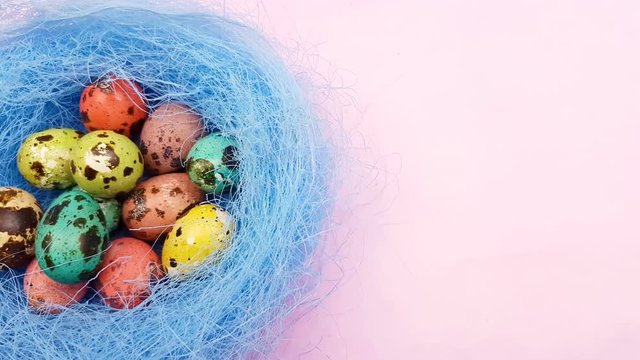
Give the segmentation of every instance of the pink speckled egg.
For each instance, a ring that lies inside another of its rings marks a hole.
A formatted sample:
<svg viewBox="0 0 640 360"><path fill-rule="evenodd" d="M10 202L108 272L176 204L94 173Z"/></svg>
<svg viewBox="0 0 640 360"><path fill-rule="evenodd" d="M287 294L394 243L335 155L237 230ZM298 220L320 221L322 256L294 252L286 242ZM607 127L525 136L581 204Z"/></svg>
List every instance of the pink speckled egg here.
<svg viewBox="0 0 640 360"><path fill-rule="evenodd" d="M184 160L192 146L204 133L204 125L201 117L187 106L175 103L168 103L160 106L154 111L144 125L140 137L140 147L143 154L146 168L154 174L162 174L177 171L183 168Z"/></svg>
<svg viewBox="0 0 640 360"><path fill-rule="evenodd" d="M42 314L59 314L64 308L76 303L84 298L88 290L87 283L73 284L61 284L51 279L43 272L38 264L37 260L33 260L27 268L24 279L24 290L30 308L36 312Z"/></svg>
<svg viewBox="0 0 640 360"><path fill-rule="evenodd" d="M191 181L186 173L173 173L155 176L139 183L122 205L123 222L135 237L143 240L154 241L163 233L168 233L176 220L192 207L203 201L205 197L204 193Z"/></svg>

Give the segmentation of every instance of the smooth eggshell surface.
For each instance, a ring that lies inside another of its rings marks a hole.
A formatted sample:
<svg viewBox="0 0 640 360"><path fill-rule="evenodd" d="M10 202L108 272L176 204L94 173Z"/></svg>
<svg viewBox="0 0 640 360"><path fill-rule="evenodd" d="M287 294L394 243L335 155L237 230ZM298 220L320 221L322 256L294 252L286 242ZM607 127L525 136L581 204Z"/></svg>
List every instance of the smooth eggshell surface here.
<svg viewBox="0 0 640 360"><path fill-rule="evenodd" d="M27 268L24 279L24 291L30 308L35 311L42 314L58 314L65 308L83 299L88 290L88 285L84 283L69 285L59 283L49 278L41 269L36 260L33 260Z"/></svg>
<svg viewBox="0 0 640 360"><path fill-rule="evenodd" d="M145 123L140 136L141 142L141 150L143 154L146 168L155 174L160 174L177 171L183 168L183 164L189 151L195 143L204 133L204 128L202 118L187 106L180 104L170 103L159 106Z"/></svg>
<svg viewBox="0 0 640 360"><path fill-rule="evenodd" d="M98 277L97 288L106 304L117 309L128 309L138 306L151 294L151 284L163 276L160 258L146 242L134 238L124 237L113 241L106 253L102 267Z"/></svg>
<svg viewBox="0 0 640 360"><path fill-rule="evenodd" d="M139 184L123 203L122 210L124 224L131 232L133 236L145 240L155 240L164 232L168 232L177 219L190 208L204 200L204 193L194 184L190 181L188 175L184 173L171 173L153 177Z"/></svg>

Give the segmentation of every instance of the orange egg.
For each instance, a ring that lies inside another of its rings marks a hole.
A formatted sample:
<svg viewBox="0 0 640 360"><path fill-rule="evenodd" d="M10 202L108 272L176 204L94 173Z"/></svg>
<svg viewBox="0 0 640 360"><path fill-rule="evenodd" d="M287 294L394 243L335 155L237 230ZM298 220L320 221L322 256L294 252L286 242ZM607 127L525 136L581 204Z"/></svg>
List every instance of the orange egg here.
<svg viewBox="0 0 640 360"><path fill-rule="evenodd" d="M151 284L163 276L160 257L154 251L149 244L135 238L125 237L114 240L107 251L97 281L96 288L101 295L105 304L116 309L128 309L138 306L151 294Z"/></svg>
<svg viewBox="0 0 640 360"><path fill-rule="evenodd" d="M148 115L148 109L147 100L143 97L141 88L136 82L111 76L103 78L86 87L81 95L80 106L80 113L83 122L88 131L101 130L111 130L127 136L139 132Z"/></svg>
<svg viewBox="0 0 640 360"><path fill-rule="evenodd" d="M123 221L126 227L131 231L132 235L140 239L154 241L163 233L168 233L176 220L192 207L203 201L205 197L204 193L191 181L186 173L171 173L152 177L138 184L128 197L123 203L122 208Z"/></svg>
<svg viewBox="0 0 640 360"><path fill-rule="evenodd" d="M59 314L64 308L76 303L84 298L88 290L87 283L73 284L69 285L59 283L51 279L43 272L38 264L37 260L33 260L27 268L24 279L24 290L30 308L39 313L44 314Z"/></svg>

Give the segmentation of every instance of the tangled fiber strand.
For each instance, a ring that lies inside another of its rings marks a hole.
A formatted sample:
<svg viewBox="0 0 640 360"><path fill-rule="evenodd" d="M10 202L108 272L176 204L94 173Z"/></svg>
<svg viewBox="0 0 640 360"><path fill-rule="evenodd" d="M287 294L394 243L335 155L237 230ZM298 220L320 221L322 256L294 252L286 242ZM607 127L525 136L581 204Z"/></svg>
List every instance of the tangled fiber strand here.
<svg viewBox="0 0 640 360"><path fill-rule="evenodd" d="M280 321L304 302L315 277L309 265L321 235L330 205L329 187L331 155L314 115L294 78L264 40L249 28L214 15L158 12L143 9L106 6L100 9L80 10L46 16L46 11L38 12L24 24L4 31L0 43L0 184L21 187L34 193L45 208L58 193L37 190L26 183L19 174L15 163L17 150L22 140L31 133L52 127L82 128L78 113L79 96L84 86L102 76L110 74L133 79L142 84L152 108L166 101L187 103L204 117L208 130L218 129L237 139L240 145L240 191L225 202L238 224L233 245L216 265L201 267L192 279L179 282L166 280L155 285L153 294L143 306L130 310L115 311L101 305L99 301L88 301L73 307L56 316L40 316L29 311L22 290L22 278L18 272L5 272L0 278L0 359L95 359L142 358L237 359L249 353L263 355L270 350L278 332L269 329L283 325Z"/></svg>

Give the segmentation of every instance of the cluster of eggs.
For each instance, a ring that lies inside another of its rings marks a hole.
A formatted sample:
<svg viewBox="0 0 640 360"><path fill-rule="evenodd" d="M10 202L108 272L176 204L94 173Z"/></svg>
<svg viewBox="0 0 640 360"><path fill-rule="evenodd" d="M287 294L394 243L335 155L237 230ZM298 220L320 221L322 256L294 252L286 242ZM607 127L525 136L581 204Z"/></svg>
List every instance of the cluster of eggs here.
<svg viewBox="0 0 640 360"><path fill-rule="evenodd" d="M235 140L218 132L205 134L202 117L185 104L165 103L157 106L152 112L139 84L130 80L109 76L87 86L80 97L80 115L88 134L72 129L49 129L31 135L24 140L17 154L18 168L23 177L36 188L64 190L44 213L35 197L26 191L13 187L0 187L0 267L16 269L27 267L24 279L24 291L30 308L40 313L54 314L85 297L91 284L106 305L120 309L137 307L150 295L152 283L167 275L172 279L180 279L219 254L229 246L235 227L233 219L220 205L205 201L206 193L220 194L234 189L238 181L237 145ZM111 233L119 229L122 222L126 235L111 241ZM154 245L161 250L161 256L155 251ZM139 146L133 141L139 135Z"/></svg>

